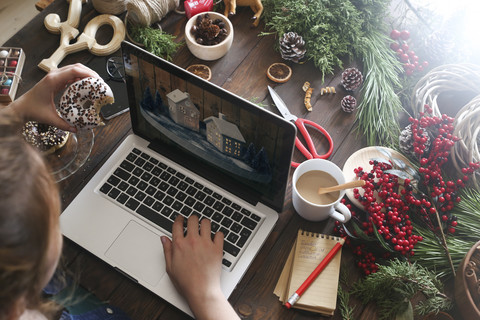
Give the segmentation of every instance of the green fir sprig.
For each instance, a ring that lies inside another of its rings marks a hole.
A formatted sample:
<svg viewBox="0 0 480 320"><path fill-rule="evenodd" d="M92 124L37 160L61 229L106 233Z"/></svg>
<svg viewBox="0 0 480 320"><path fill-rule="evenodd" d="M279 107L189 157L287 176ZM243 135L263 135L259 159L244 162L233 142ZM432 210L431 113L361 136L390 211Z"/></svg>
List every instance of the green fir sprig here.
<svg viewBox="0 0 480 320"><path fill-rule="evenodd" d="M415 250L415 255L409 259L436 273L438 277L446 279L453 276L453 272L448 257L446 256L444 247L432 230L425 228L414 227L414 231L419 235L423 237L422 241L417 243ZM468 241L456 236L450 236L446 238L446 242L453 266L458 268L458 266L468 251L473 245L475 242ZM459 225L457 227L458 230Z"/></svg>
<svg viewBox="0 0 480 320"><path fill-rule="evenodd" d="M408 308L410 301L417 293L421 293L425 296L425 300L414 306L414 312L420 315L452 309L453 304L451 299L443 293L443 286L441 282L434 273L424 268L417 264L395 259L391 261L390 265L385 265L379 266L378 272L374 273L359 281L355 284L351 293L360 298L364 304L374 301L377 305L380 319L395 319L395 316L404 312Z"/></svg>
<svg viewBox="0 0 480 320"><path fill-rule="evenodd" d="M386 25L386 18L389 17L390 11L390 7L391 0L350 0L360 13L360 15L363 21L362 29L366 34L370 33L374 31L385 31ZM361 45L361 41L356 45Z"/></svg>
<svg viewBox="0 0 480 320"><path fill-rule="evenodd" d="M131 36L135 41L140 43L144 45L147 51L171 61L178 48L183 44L181 43L177 43L174 41L176 37L161 30L150 27L138 26L132 26L129 31Z"/></svg>
<svg viewBox="0 0 480 320"><path fill-rule="evenodd" d="M470 188L461 189L460 196L462 200L453 209L452 214L456 216L458 221L455 234L447 237L446 241L453 264L457 268L469 250L480 238L480 230L477 223L480 219L480 191ZM416 232L423 237L423 241L419 242L415 248L416 254L410 259L430 270L434 270L439 277L446 278L453 276L449 261L445 255L443 247L430 229L417 227Z"/></svg>
<svg viewBox="0 0 480 320"><path fill-rule="evenodd" d="M354 320L354 315L355 307L350 305L350 289L349 284L351 283L348 278L348 273L345 268L341 268L338 290L338 297L339 309L341 313L343 320Z"/></svg>
<svg viewBox="0 0 480 320"><path fill-rule="evenodd" d="M454 208L452 214L456 216L458 220L455 237L464 239L468 241L477 242L480 238L480 230L479 226L480 216L480 190L469 188L464 188L459 195L461 200Z"/></svg>
<svg viewBox="0 0 480 320"><path fill-rule="evenodd" d="M364 22L360 17L360 13L349 0L318 0L312 1L300 0L264 0L264 16L266 23L266 28L272 30L279 38L288 32L295 32L304 38L307 58L313 61L315 65L322 73L322 78L327 74L333 74L334 68L343 66L342 59L347 57L354 58L356 42L363 37L362 26Z"/></svg>
<svg viewBox="0 0 480 320"><path fill-rule="evenodd" d="M373 31L365 37L365 53L363 58L364 70L364 82L362 86L360 102L356 116L360 132L365 135L366 139L368 145L380 145L397 149L400 132L399 124L397 120L400 113L403 109L401 101L396 92L401 86L398 75L402 70L401 65L394 55L392 50L388 50L387 44L388 39L387 36L377 31Z"/></svg>

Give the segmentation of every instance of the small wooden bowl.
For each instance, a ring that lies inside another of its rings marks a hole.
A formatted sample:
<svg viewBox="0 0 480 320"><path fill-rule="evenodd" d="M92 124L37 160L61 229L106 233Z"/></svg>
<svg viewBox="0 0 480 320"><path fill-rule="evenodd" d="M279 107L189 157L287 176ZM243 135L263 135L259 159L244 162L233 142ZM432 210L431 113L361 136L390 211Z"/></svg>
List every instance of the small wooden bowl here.
<svg viewBox="0 0 480 320"><path fill-rule="evenodd" d="M473 254L478 250L477 247L480 247L480 240L469 250L465 257L459 265L455 279L455 302L457 305L460 312L465 320L476 320L480 319L480 311L478 307L474 302L469 290L467 281L465 275L467 264L471 259Z"/></svg>

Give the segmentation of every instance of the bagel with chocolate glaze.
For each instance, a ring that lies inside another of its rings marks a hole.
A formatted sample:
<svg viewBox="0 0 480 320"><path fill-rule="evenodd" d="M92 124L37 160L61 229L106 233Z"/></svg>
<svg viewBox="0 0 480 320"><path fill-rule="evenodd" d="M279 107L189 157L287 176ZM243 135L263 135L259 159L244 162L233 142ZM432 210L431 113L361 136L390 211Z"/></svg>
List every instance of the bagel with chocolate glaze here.
<svg viewBox="0 0 480 320"><path fill-rule="evenodd" d="M100 115L101 108L106 105L114 102L114 97L111 88L100 78L89 77L80 80L70 85L61 97L58 109L63 119L65 119L70 125L74 126L78 129L91 129L98 126L105 125Z"/></svg>

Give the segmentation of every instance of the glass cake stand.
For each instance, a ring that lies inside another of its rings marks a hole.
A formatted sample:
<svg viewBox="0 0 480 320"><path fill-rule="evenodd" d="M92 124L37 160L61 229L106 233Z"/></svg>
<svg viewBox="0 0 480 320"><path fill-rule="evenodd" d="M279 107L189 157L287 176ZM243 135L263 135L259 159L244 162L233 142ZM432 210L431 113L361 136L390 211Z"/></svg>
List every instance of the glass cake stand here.
<svg viewBox="0 0 480 320"><path fill-rule="evenodd" d="M46 160L51 169L52 174L57 183L69 177L85 164L90 154L94 144L94 135L93 130L78 130L77 133L71 133L65 145L52 154L46 156Z"/></svg>

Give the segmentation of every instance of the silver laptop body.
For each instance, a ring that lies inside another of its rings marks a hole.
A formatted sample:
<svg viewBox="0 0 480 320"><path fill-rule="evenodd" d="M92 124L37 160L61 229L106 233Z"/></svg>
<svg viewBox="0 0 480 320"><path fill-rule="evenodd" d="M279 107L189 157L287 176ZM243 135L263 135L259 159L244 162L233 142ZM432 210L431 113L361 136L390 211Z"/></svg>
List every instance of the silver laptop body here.
<svg viewBox="0 0 480 320"><path fill-rule="evenodd" d="M213 216L203 216L205 202L214 196L221 200L222 210L230 214L230 218L219 217L221 212L216 213L219 229L234 225L251 234L241 248L225 251L221 282L223 292L228 297L233 291L273 228L283 207L296 131L291 123L229 92L127 42L123 42L122 47L133 134L127 137L60 216L62 234L127 276L186 313L192 315L187 303L177 292L166 273L164 256L160 236L171 236L170 230L157 222L157 218L150 219L155 211L161 207L174 215L178 196L182 191L175 193L173 204L160 204L157 198L165 198L161 190L154 192L145 177L152 183L160 169L181 182L184 195L195 200L197 204L187 211L179 210L186 216L198 214L211 220ZM148 165L147 169L132 169L124 182L118 182L125 168L136 164ZM204 191L188 196L189 184L199 186ZM232 236L225 241L231 245L241 237L231 230ZM240 211L251 217L234 219ZM133 196L132 186L141 188ZM142 201L142 196L150 198L146 205ZM134 172L141 172L137 178ZM169 189L164 191L167 198ZM165 222L169 217L160 219ZM249 225L254 220L256 225Z"/></svg>

